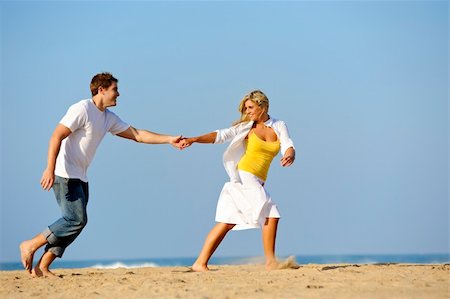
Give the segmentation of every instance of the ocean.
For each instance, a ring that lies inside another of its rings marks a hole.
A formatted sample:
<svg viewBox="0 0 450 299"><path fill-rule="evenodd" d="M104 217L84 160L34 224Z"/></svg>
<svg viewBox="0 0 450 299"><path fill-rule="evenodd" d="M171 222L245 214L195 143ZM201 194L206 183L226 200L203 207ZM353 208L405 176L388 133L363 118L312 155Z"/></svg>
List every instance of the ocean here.
<svg viewBox="0 0 450 299"><path fill-rule="evenodd" d="M296 255L295 258L298 264L302 265L307 264L373 264L396 263L421 264L443 264L450 263L450 254L404 254L400 255ZM91 268L106 269L125 268L158 267L189 266L195 261L195 257L181 257L179 258L156 258L134 259L82 260L74 261L58 259L52 264L52 268ZM249 264L264 264L264 257L212 257L209 263L211 265L226 265ZM7 271L23 269L21 262L0 262L0 270ZM288 257L279 257L280 261Z"/></svg>

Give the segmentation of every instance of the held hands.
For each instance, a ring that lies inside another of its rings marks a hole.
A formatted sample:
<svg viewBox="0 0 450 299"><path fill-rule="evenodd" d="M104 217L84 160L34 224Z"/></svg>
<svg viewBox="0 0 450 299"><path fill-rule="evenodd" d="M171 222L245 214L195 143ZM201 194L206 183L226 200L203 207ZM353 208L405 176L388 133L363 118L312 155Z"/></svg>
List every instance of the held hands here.
<svg viewBox="0 0 450 299"><path fill-rule="evenodd" d="M173 137L172 141L170 142L174 147L180 149L178 150L182 150L188 147L193 143L189 138L183 137L181 135L179 136Z"/></svg>
<svg viewBox="0 0 450 299"><path fill-rule="evenodd" d="M180 147L180 143L183 138L180 134L179 136L173 136L169 137L169 141L168 143L172 145L172 146L181 150L182 148Z"/></svg>
<svg viewBox="0 0 450 299"><path fill-rule="evenodd" d="M192 142L190 138L183 138L180 142L180 148L181 150L188 147L192 145L193 142Z"/></svg>

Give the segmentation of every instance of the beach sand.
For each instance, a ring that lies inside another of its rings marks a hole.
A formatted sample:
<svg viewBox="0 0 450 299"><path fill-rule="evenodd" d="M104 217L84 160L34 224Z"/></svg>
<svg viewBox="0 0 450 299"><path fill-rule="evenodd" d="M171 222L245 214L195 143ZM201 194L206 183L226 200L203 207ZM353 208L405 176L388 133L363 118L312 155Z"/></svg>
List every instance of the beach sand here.
<svg viewBox="0 0 450 299"><path fill-rule="evenodd" d="M382 264L366 265L338 264L328 265L308 264L296 269L286 269L267 272L262 265L252 265L210 266L211 271L206 273L189 272L188 267L175 267L100 269L87 268L81 269L56 269L52 271L61 278L33 278L24 271L0 271L0 298L231 298L331 298L335 299L346 298L384 298L388 299L399 298L441 298L450 299L450 264L427 265L405 264Z"/></svg>

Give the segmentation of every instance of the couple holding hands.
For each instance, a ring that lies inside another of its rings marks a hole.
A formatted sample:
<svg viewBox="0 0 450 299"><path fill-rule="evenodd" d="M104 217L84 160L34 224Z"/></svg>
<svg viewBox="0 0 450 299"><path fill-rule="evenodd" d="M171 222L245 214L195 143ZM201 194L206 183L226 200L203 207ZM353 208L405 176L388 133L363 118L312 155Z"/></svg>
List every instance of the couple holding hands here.
<svg viewBox="0 0 450 299"><path fill-rule="evenodd" d="M148 144L157 144L168 143L179 149L183 149L195 143L230 143L223 156L223 164L231 180L223 186L218 202L216 212L216 224L208 234L198 258L192 266L192 270L200 272L208 270L208 261L226 235L231 230L261 228L267 270L277 269L278 265L275 255L275 242L278 222L280 217L279 211L264 187L270 165L274 157L281 151L283 155L280 162L283 167L292 165L295 159L295 149L284 122L268 115L269 101L262 91L256 90L244 96L239 105L240 119L229 128L219 130L196 137L169 136L134 128L121 120L117 115L106 108L115 106L119 94L117 84L118 80L109 73L99 73L92 78L90 86L92 98L78 102L70 107L55 129L50 139L48 152L47 165L40 182L44 191L53 188L57 202L61 210L61 217L32 239L24 241L20 244L21 261L25 269L34 277L55 275L48 269L56 257L62 257L65 250L78 236L87 223L87 214L86 210L89 194L87 169L95 154L96 149L107 132L120 137ZM45 244L44 254L33 268L34 253Z"/></svg>

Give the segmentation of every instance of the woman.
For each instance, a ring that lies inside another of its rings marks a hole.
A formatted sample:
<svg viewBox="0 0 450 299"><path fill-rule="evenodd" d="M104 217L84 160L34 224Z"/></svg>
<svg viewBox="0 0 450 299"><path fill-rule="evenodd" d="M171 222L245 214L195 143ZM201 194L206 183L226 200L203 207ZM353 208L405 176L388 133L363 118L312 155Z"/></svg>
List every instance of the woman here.
<svg viewBox="0 0 450 299"><path fill-rule="evenodd" d="M208 261L227 233L231 230L257 228L261 227L267 270L276 269L278 265L275 255L275 242L278 223L280 216L277 208L264 188L264 184L272 160L281 149L282 154L281 165L284 167L292 165L295 159L295 151L293 143L289 136L287 128L284 122L270 117L268 113L269 101L265 94L257 89L244 97L238 107L242 118L228 129L219 130L197 137L187 138L182 141L181 146L186 147L194 143L222 143L231 141L223 156L224 165L231 181L224 184L218 203L216 213L216 224L209 233L198 258L192 266L193 271L208 271Z"/></svg>

